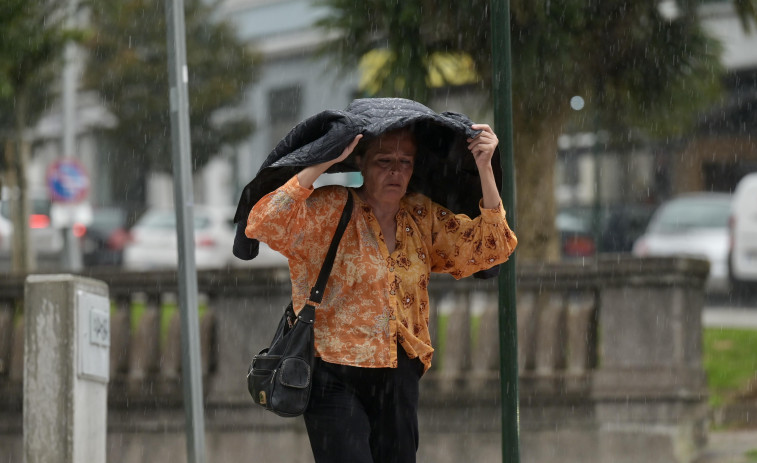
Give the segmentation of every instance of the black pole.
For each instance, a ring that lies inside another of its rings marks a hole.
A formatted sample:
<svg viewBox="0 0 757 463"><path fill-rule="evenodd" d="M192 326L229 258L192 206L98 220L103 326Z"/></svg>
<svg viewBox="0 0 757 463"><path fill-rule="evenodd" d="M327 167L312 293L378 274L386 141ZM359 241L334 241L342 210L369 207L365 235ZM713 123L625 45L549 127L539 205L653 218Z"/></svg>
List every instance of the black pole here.
<svg viewBox="0 0 757 463"><path fill-rule="evenodd" d="M513 156L512 88L511 73L510 20L509 0L491 0L492 66L493 70L492 83L495 133L499 134L503 173L502 202L507 214L509 224L516 232L515 179ZM499 321L502 428L502 461L508 463L519 463L519 404L517 350L516 278L515 269L517 255L513 254L507 262L502 264L499 279Z"/></svg>

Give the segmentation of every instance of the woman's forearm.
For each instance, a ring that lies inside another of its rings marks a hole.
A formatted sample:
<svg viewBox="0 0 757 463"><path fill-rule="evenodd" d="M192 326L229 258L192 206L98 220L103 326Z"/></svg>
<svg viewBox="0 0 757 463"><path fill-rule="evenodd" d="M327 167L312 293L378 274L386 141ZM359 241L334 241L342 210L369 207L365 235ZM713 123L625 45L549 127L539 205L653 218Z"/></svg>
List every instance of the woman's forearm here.
<svg viewBox="0 0 757 463"><path fill-rule="evenodd" d="M312 189L314 183L331 165L331 163L327 162L311 166L305 168L297 174L297 176L300 186L308 189Z"/></svg>
<svg viewBox="0 0 757 463"><path fill-rule="evenodd" d="M496 184L492 166L488 165L487 167L483 167L479 169L479 174L481 183L483 198L483 207L487 209L493 209L497 207L501 201L500 195Z"/></svg>
<svg viewBox="0 0 757 463"><path fill-rule="evenodd" d="M352 152L363 136L362 134L357 134L350 143L336 159L319 164L311 166L305 168L296 175L301 186L307 189L312 189L314 182L333 165L346 159Z"/></svg>

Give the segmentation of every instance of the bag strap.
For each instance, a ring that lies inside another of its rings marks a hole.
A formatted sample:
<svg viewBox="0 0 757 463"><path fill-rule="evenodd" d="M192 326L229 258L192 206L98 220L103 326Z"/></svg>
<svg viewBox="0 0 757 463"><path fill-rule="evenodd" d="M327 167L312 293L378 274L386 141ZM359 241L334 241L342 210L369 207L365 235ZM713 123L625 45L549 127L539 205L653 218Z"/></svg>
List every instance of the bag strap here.
<svg viewBox="0 0 757 463"><path fill-rule="evenodd" d="M328 251L321 269L316 283L311 290L310 296L308 304L312 302L316 304L320 304L328 280L334 263L338 246L348 223L351 217L353 201L352 193L347 189L348 197L342 213L340 220L333 237Z"/></svg>

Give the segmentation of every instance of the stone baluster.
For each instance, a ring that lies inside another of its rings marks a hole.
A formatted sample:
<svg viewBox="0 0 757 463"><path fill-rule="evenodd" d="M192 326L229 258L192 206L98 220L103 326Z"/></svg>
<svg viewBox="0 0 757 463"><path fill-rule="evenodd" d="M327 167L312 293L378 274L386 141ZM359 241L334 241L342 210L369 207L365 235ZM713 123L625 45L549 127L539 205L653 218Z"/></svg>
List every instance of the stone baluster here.
<svg viewBox="0 0 757 463"><path fill-rule="evenodd" d="M441 389L445 391L462 387L465 379L465 374L470 368L471 338L470 333L471 329L470 320L470 292L466 290L449 294L443 299L439 312L448 314L443 355L441 376L443 379L440 384Z"/></svg>
<svg viewBox="0 0 757 463"><path fill-rule="evenodd" d="M110 319L111 334L110 357L110 374L111 382L118 382L122 377L128 373L132 333L131 332L131 297L127 294L120 294L115 297L115 309Z"/></svg>
<svg viewBox="0 0 757 463"><path fill-rule="evenodd" d="M589 368L593 368L596 360L596 336L597 298L594 291L588 290L570 295L567 310L567 332L568 354L566 364L567 373L578 374L585 374Z"/></svg>
<svg viewBox="0 0 757 463"><path fill-rule="evenodd" d="M564 325L565 309L564 294L558 291L550 292L542 293L540 307L537 318L537 339L535 357L535 372L538 376L549 377L564 366L565 346L564 340L565 334Z"/></svg>
<svg viewBox="0 0 757 463"><path fill-rule="evenodd" d="M160 392L165 395L181 401L181 395L180 382L182 378L181 314L181 308L177 305L168 321L167 334L162 346L162 356L160 366ZM199 320L200 347L201 353L201 368L203 379L206 380L211 369L213 356L211 350L213 345L214 329L214 316L211 310L207 308ZM200 293L198 300L200 306L207 305L208 297ZM175 303L175 296L167 293L166 300Z"/></svg>
<svg viewBox="0 0 757 463"><path fill-rule="evenodd" d="M203 379L206 380L215 367L215 360L217 356L215 350L217 350L217 343L215 327L215 315L210 305L202 315L199 321L202 373Z"/></svg>
<svg viewBox="0 0 757 463"><path fill-rule="evenodd" d="M477 335L477 341L473 349L474 354L472 366L473 371L479 376L487 376L496 375L499 368L499 321L498 294L495 287L495 291L480 291L475 294L476 303L478 304L480 316Z"/></svg>
<svg viewBox="0 0 757 463"><path fill-rule="evenodd" d="M535 362L536 338L537 303L537 298L534 291L519 291L517 295L517 320L518 342L518 368L520 373L533 370Z"/></svg>
<svg viewBox="0 0 757 463"><path fill-rule="evenodd" d="M158 371L160 364L160 302L158 294L150 293L145 296L145 309L138 323L132 343L131 355L129 361L129 370L128 379L130 393L138 395L149 393L152 388L148 381L152 375Z"/></svg>
<svg viewBox="0 0 757 463"><path fill-rule="evenodd" d="M586 290L571 295L568 300L566 319L567 343L566 370L566 389L570 392L585 393L589 387L588 372L596 366L596 341L597 296L594 291Z"/></svg>
<svg viewBox="0 0 757 463"><path fill-rule="evenodd" d="M7 376L10 366L11 350L13 339L14 317L14 308L11 301L0 301L0 376Z"/></svg>
<svg viewBox="0 0 757 463"><path fill-rule="evenodd" d="M176 303L176 308L172 313L168 321L166 337L162 346L162 352L160 374L161 387L160 390L163 394L175 394L180 396L181 360L181 309ZM173 301L175 298L172 294L169 298Z"/></svg>
<svg viewBox="0 0 757 463"><path fill-rule="evenodd" d="M472 374L470 376L469 386L480 395L484 391L498 391L496 385L499 381L499 326L498 295L495 287L495 291L478 291L475 296L476 304L479 309L480 317L475 344L473 350Z"/></svg>
<svg viewBox="0 0 757 463"><path fill-rule="evenodd" d="M8 377L12 386L20 391L22 388L24 369L25 317L21 314L14 323L11 345L10 365Z"/></svg>

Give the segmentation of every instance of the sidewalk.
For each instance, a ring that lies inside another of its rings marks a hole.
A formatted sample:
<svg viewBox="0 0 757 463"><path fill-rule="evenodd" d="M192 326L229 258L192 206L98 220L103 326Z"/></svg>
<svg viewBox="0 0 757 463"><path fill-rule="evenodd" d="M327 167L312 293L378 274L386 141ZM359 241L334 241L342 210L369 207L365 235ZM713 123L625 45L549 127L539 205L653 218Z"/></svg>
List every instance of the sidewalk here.
<svg viewBox="0 0 757 463"><path fill-rule="evenodd" d="M757 329L757 307L753 308L743 308L715 307L712 306L703 308L702 317L702 323L704 327L741 328Z"/></svg>
<svg viewBox="0 0 757 463"><path fill-rule="evenodd" d="M757 429L752 429L748 430L720 431L710 431L708 435L708 444L706 449L695 463L752 463L757 462Z"/></svg>

